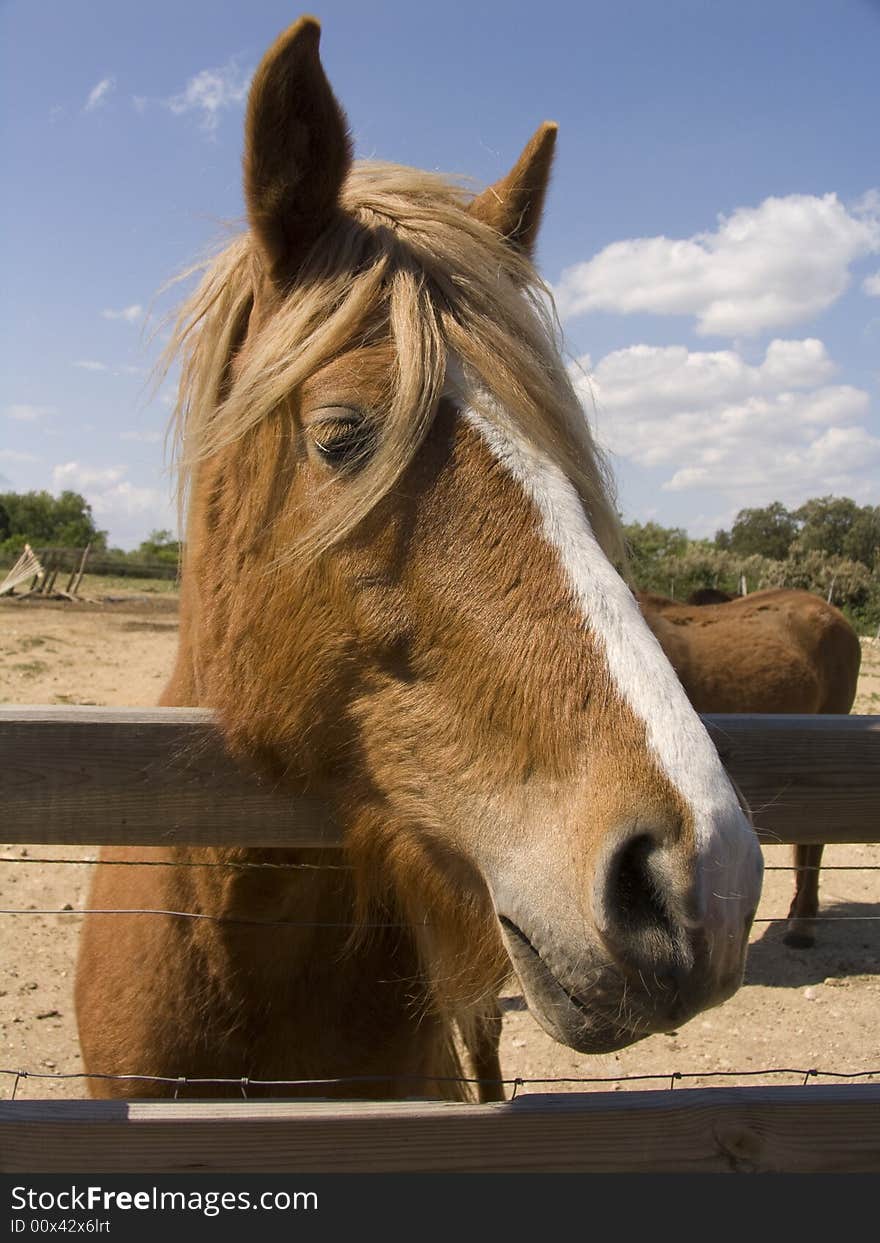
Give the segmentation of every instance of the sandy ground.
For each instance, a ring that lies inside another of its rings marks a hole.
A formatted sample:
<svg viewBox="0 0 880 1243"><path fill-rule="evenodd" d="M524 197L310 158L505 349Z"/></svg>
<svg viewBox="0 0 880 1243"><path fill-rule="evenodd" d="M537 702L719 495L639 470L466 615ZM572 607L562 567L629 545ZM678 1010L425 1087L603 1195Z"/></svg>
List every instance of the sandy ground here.
<svg viewBox="0 0 880 1243"><path fill-rule="evenodd" d="M684 1075L682 1086L800 1082L811 1068L849 1078L871 1071L880 1082L880 846L841 846L826 849L818 943L813 950L793 950L782 944L782 924L792 890L788 848L768 848L764 893L753 932L745 985L728 1004L699 1016L678 1031L652 1037L617 1054L588 1057L559 1046L539 1029L514 990L506 996L502 1059L505 1076L526 1079L612 1079L612 1083L558 1083L555 1090L667 1088L675 1071ZM0 703L154 705L173 662L177 628L173 596L119 598L107 605L0 601ZM0 1070L76 1075L80 1068L71 993L80 915L0 915ZM88 858L95 853L86 848L0 846L0 908L26 910L81 908L91 868L83 863L44 863L43 858ZM37 1098L86 1095L83 1079L21 1078L0 1074L0 1095ZM856 712L880 715L880 644L866 639Z"/></svg>

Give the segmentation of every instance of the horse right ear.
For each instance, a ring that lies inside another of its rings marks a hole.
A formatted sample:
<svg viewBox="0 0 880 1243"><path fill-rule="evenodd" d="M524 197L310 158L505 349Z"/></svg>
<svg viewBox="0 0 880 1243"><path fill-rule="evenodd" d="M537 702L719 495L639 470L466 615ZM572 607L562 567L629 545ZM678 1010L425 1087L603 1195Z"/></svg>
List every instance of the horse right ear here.
<svg viewBox="0 0 880 1243"><path fill-rule="evenodd" d="M535 132L511 171L472 201L469 210L474 216L492 227L511 243L531 257L534 250L550 176L558 129L554 122L544 122Z"/></svg>
<svg viewBox="0 0 880 1243"><path fill-rule="evenodd" d="M346 118L329 85L319 58L320 25L313 17L304 16L280 36L264 56L250 86L245 126L244 171L244 193L249 221L274 280L284 285L294 276L305 255L337 211L340 190L351 165L352 153Z"/></svg>

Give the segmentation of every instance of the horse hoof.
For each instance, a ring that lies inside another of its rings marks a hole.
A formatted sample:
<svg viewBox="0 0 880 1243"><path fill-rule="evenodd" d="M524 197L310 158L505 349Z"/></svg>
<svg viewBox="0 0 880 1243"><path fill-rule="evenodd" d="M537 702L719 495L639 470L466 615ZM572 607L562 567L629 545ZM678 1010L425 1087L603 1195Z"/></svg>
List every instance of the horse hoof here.
<svg viewBox="0 0 880 1243"><path fill-rule="evenodd" d="M809 949L814 947L815 943L815 936L813 932L802 929L789 930L783 935L783 943L792 948L801 949Z"/></svg>

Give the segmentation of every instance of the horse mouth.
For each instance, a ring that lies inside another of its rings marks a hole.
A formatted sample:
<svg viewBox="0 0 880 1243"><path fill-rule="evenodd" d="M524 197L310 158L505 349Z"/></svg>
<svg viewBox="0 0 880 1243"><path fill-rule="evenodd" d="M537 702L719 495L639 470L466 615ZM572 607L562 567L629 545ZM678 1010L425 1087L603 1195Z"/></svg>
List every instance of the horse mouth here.
<svg viewBox="0 0 880 1243"><path fill-rule="evenodd" d="M583 1053L604 1053L616 1051L643 1039L658 1028L633 1010L632 1005L624 1005L620 974L604 957L597 956L589 996L585 997L566 987L522 929L505 915L498 916L510 957L532 1014L548 1034L561 1043Z"/></svg>

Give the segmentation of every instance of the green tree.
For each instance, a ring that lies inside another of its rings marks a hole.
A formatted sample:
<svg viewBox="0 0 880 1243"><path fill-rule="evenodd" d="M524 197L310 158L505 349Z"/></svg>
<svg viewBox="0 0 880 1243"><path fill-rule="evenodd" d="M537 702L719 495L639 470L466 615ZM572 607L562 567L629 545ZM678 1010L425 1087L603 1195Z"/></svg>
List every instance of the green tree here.
<svg viewBox="0 0 880 1243"><path fill-rule="evenodd" d="M795 515L801 524L796 546L797 551L804 553L814 551L830 556L846 558L859 561L870 568L874 565L880 543L880 509L869 506L860 507L851 498L826 496L809 500L797 510Z"/></svg>
<svg viewBox="0 0 880 1243"><path fill-rule="evenodd" d="M679 555L684 552L688 545L687 533L681 528L666 528L654 522L643 523L633 522L623 526L624 533L634 565L645 565L666 557Z"/></svg>
<svg viewBox="0 0 880 1243"><path fill-rule="evenodd" d="M860 510L844 540L844 555L848 558L880 572L880 507L864 506Z"/></svg>
<svg viewBox="0 0 880 1243"><path fill-rule="evenodd" d="M151 531L147 539L142 542L134 555L134 559L157 560L176 565L180 556L180 543L167 528Z"/></svg>
<svg viewBox="0 0 880 1243"><path fill-rule="evenodd" d="M48 546L81 547L90 542L95 550L106 548L106 532L97 530L90 505L82 496L69 490L63 492L56 498L45 490L25 493L12 492L0 494L0 508L5 514L5 522L0 523L0 531L5 531L0 551L4 556L17 555L26 541L36 548Z"/></svg>
<svg viewBox="0 0 880 1243"><path fill-rule="evenodd" d="M743 556L757 555L777 560L785 559L798 532L797 519L779 502L774 502L765 507L744 509L739 511L727 539L719 543L719 536L726 537L726 532L718 532L715 544Z"/></svg>
<svg viewBox="0 0 880 1243"><path fill-rule="evenodd" d="M825 496L808 500L794 513L801 525L797 543L797 550L804 553L814 551L833 556L842 556L844 543L859 513L859 508L854 501L846 497Z"/></svg>

